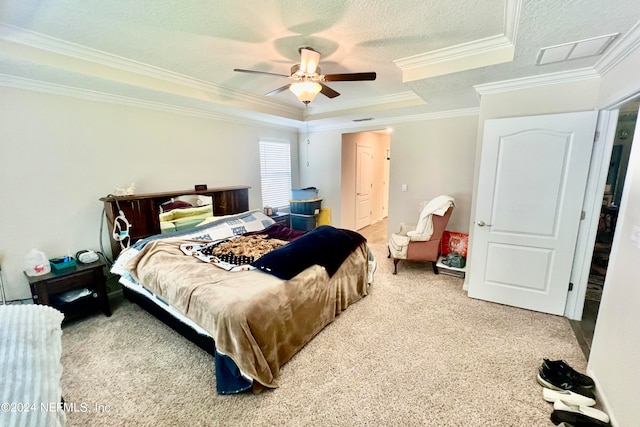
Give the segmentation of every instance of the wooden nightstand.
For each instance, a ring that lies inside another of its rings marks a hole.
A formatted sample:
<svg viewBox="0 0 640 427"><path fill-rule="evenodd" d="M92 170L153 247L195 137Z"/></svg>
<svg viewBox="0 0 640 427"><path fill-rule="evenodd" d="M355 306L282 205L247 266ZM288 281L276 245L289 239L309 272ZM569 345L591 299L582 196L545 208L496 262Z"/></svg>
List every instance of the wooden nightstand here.
<svg viewBox="0 0 640 427"><path fill-rule="evenodd" d="M29 282L34 303L53 306L65 314L65 319L77 317L101 309L106 316L112 316L106 288L106 279L103 272L104 262L97 261L90 264L78 264L72 267L60 270L53 270L49 273L39 276L27 276Z"/></svg>

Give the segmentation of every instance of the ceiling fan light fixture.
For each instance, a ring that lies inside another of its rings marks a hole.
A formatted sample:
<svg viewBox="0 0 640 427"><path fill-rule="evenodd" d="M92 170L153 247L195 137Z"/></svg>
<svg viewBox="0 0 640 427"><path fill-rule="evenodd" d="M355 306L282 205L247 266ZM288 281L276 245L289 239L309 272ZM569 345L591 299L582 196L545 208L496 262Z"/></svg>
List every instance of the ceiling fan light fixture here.
<svg viewBox="0 0 640 427"><path fill-rule="evenodd" d="M291 84L289 88L296 96L299 100L305 104L307 104L314 100L317 94L322 90L322 86L318 82L308 81L304 81Z"/></svg>
<svg viewBox="0 0 640 427"><path fill-rule="evenodd" d="M310 48L301 48L299 50L301 55L301 59L300 70L304 75L312 75L316 73L316 69L319 63L320 55L321 54Z"/></svg>

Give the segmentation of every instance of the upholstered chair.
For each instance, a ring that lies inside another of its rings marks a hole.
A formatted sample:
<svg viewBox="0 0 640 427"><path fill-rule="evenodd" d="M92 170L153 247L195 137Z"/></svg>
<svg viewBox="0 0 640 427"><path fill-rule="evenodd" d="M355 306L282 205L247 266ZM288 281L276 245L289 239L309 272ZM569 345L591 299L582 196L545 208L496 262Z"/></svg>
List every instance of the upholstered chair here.
<svg viewBox="0 0 640 427"><path fill-rule="evenodd" d="M416 227L401 226L401 231L393 234L389 240L389 258L393 258L394 268L393 274L397 274L397 265L401 259L409 261L431 262L435 274L439 273L436 265L440 252L441 239L454 208L454 200L448 196L439 196L438 198L421 204L421 211L420 220Z"/></svg>

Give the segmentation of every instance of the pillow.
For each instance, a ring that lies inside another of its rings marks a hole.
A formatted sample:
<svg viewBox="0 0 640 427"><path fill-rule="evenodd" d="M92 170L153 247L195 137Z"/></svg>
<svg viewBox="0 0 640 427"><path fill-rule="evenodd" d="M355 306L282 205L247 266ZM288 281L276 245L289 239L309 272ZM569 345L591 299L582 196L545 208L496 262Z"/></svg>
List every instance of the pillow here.
<svg viewBox="0 0 640 427"><path fill-rule="evenodd" d="M361 244L367 240L358 233L353 231L335 228L324 224L281 247L264 255L250 265L284 280L289 280L310 266L317 264L326 268L329 277L332 277L346 258Z"/></svg>
<svg viewBox="0 0 640 427"><path fill-rule="evenodd" d="M161 205L163 212L168 212L174 209L181 208L185 208L192 207L193 205L189 203L184 201L180 201L176 200L176 201L166 203Z"/></svg>
<svg viewBox="0 0 640 427"><path fill-rule="evenodd" d="M170 221L161 221L160 223L161 233L166 233L173 232L177 231L174 223Z"/></svg>
<svg viewBox="0 0 640 427"><path fill-rule="evenodd" d="M213 208L212 204L207 206L178 209L172 211L174 219L178 219L187 217L191 216L202 215L209 216L213 215Z"/></svg>
<svg viewBox="0 0 640 427"><path fill-rule="evenodd" d="M163 212L159 214L159 218L161 222L168 222L173 220L174 219L173 214L172 212Z"/></svg>
<svg viewBox="0 0 640 427"><path fill-rule="evenodd" d="M198 226L201 221L202 220L198 218L194 219L184 218L180 220L175 222L175 231L179 231L191 228Z"/></svg>

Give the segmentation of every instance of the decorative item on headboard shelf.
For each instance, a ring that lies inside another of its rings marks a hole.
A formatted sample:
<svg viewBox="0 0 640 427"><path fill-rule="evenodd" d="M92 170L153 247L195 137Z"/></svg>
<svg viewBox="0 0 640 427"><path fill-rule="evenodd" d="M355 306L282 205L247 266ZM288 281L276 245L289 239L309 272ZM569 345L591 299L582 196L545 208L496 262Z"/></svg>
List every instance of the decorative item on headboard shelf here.
<svg viewBox="0 0 640 427"><path fill-rule="evenodd" d="M135 191L135 187L134 183L132 183L127 187L122 187L119 185L116 186L115 191L115 195L118 196L126 196L133 195Z"/></svg>
<svg viewBox="0 0 640 427"><path fill-rule="evenodd" d="M196 184L195 187L195 191L204 191L208 189L206 184Z"/></svg>

